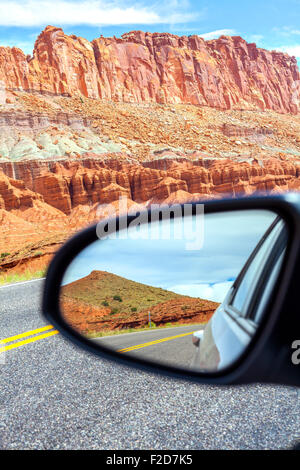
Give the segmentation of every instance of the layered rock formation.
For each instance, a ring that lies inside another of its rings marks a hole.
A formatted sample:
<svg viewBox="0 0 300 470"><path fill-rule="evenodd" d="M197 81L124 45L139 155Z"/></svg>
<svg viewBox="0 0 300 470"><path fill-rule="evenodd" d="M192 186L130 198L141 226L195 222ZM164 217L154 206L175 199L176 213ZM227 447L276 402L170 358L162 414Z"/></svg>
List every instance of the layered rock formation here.
<svg viewBox="0 0 300 470"><path fill-rule="evenodd" d="M31 191L25 187L25 183L20 180L15 180L6 176L1 170L0 172L0 209L4 209L8 211L15 209L24 209L29 207L33 207L34 202L38 200L42 201L43 197L35 192Z"/></svg>
<svg viewBox="0 0 300 470"><path fill-rule="evenodd" d="M46 266L54 252L74 232L105 217L131 212L133 216L153 203L172 204L257 193L278 193L290 190L300 191L300 167L296 158L293 162L274 158L236 163L228 159L219 160L207 159L191 161L187 159L160 159L142 164L128 164L115 160L104 160L93 157L80 160L63 160L59 162L47 161L8 162L0 164L0 270L27 269L26 266Z"/></svg>
<svg viewBox="0 0 300 470"><path fill-rule="evenodd" d="M284 113L297 113L299 109L299 83L300 77L296 59L280 52L263 50L237 36L233 37L222 36L217 40L205 41L198 36L180 37L166 33L147 33L136 31L125 34L120 38L107 38L101 37L90 42L83 38L74 36L67 36L60 28L49 26L38 36L32 56L27 56L18 48L0 47L0 80L5 88L11 90L20 90L57 95L82 95L90 98L120 101L170 103L186 103L214 107L220 109L269 109Z"/></svg>
<svg viewBox="0 0 300 470"><path fill-rule="evenodd" d="M255 192L278 192L290 190L300 190L300 166L296 163L270 158L262 163L257 160L237 163L228 159L220 160L201 160L193 161L159 160L151 163L152 168L142 165L121 163L115 160L104 162L95 158L78 161L62 160L58 162L37 161L33 162L0 163L0 167L8 176L3 175L0 187L0 194L3 200L2 206L9 210L17 207L30 205L35 197L68 215L77 207L111 203L125 197L137 203L148 204L155 202L185 202L196 199L251 194ZM23 194L22 198L13 196L16 192Z"/></svg>
<svg viewBox="0 0 300 470"><path fill-rule="evenodd" d="M67 322L74 328L83 334L86 333L97 332L128 328L136 328L147 327L149 311L151 315L151 320L158 326L163 326L169 323L174 323L178 325L196 324L200 323L204 324L208 322L214 313L219 304L211 301L183 296L181 296L175 300L163 302L153 307L148 308L136 314L132 314L126 318L121 315L111 315L111 309L102 307L102 308L91 306L77 300L68 299L64 299L62 304L63 314Z"/></svg>
<svg viewBox="0 0 300 470"><path fill-rule="evenodd" d="M49 129L50 126L57 125L67 126L71 128L80 129L89 125L89 120L82 118L74 113L73 115L57 111L52 116L48 113L43 114L39 113L34 114L32 113L29 114L24 112L1 112L0 117L0 131L3 127L5 131L9 128L18 130L20 131Z"/></svg>

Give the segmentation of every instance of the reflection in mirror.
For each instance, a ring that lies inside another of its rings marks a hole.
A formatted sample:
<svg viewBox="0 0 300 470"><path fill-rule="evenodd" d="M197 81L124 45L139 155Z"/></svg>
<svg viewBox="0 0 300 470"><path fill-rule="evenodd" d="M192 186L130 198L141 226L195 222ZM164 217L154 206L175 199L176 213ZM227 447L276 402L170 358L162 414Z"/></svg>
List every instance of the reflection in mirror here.
<svg viewBox="0 0 300 470"><path fill-rule="evenodd" d="M64 275L60 299L61 311L65 321L81 334L100 345L126 355L176 367L201 371L217 371L228 366L237 360L251 341L262 318L282 264L287 240L287 233L284 222L274 212L263 210L245 210L170 219L139 226L134 225L123 231L95 242L83 250L69 266Z"/></svg>

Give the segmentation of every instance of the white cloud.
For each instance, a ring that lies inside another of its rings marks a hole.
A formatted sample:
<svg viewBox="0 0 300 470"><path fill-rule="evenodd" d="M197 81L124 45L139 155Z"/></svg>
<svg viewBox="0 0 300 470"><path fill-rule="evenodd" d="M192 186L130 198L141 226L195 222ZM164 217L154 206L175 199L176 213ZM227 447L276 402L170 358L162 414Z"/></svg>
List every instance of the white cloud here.
<svg viewBox="0 0 300 470"><path fill-rule="evenodd" d="M273 28L272 31L281 36L289 37L293 35L300 35L300 30L289 26L284 26L280 28L276 27Z"/></svg>
<svg viewBox="0 0 300 470"><path fill-rule="evenodd" d="M232 29L220 29L222 30L218 30L206 33L200 34L198 35L201 37L206 40L209 40L218 38L223 35L228 36L232 36L236 34L236 31Z"/></svg>
<svg viewBox="0 0 300 470"><path fill-rule="evenodd" d="M195 20L195 15L187 12L181 7L179 3L171 0L164 2L158 7L156 1L153 5L137 3L133 6L127 6L126 1L92 0L66 0L54 2L51 0L38 0L6 1L0 0L0 25L5 26L19 26L30 27L48 24L59 25L69 25L84 24L94 26L116 25L127 24L142 24L181 23ZM172 8L168 8L171 4Z"/></svg>
<svg viewBox="0 0 300 470"><path fill-rule="evenodd" d="M298 58L300 58L300 43L299 45L285 46L280 47L276 48L276 50L288 53L289 55L294 56Z"/></svg>
<svg viewBox="0 0 300 470"><path fill-rule="evenodd" d="M231 287L234 281L227 281L227 282L211 284L202 284L180 285L176 285L169 288L168 290L179 294L193 297L197 297L221 303L224 299L227 293Z"/></svg>

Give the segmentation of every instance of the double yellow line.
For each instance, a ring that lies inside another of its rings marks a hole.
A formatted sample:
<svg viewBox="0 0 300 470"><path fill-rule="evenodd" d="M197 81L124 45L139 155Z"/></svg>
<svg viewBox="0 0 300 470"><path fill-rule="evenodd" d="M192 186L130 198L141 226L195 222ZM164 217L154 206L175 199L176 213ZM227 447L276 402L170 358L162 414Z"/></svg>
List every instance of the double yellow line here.
<svg viewBox="0 0 300 470"><path fill-rule="evenodd" d="M52 329L55 328L51 325L43 327L33 330L28 331L17 335L0 340L0 345L8 343L13 343L6 346L0 347L0 353L28 344L57 334L59 331ZM48 330L52 330L50 332L39 335L36 334L43 332ZM16 341L23 338L29 337L30 335L31 337L21 341L15 342Z"/></svg>
<svg viewBox="0 0 300 470"><path fill-rule="evenodd" d="M188 333L182 334L174 336L168 337L162 339L156 340L149 342L140 344L122 349L121 349L116 352L123 353L139 349L153 345L167 341L190 335L194 333L195 332L190 332Z"/></svg>
<svg viewBox="0 0 300 470"><path fill-rule="evenodd" d="M13 343L6 346L0 347L0 353L31 343L54 335L59 333L59 330L54 330L52 325L47 325L47 326L32 330L13 336L0 340L0 345L8 343ZM164 342L183 337L193 334L192 332L182 334L164 338L145 343L140 344L121 349L116 352L123 353L128 352L146 347ZM38 335L38 333L41 333L45 331L49 332ZM20 339L22 341L16 341Z"/></svg>

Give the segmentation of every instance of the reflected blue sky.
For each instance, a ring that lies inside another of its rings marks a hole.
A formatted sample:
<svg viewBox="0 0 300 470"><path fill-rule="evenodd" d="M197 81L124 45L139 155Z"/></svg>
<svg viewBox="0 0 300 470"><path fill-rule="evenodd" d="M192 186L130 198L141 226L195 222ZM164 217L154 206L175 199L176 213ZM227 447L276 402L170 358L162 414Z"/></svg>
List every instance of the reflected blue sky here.
<svg viewBox="0 0 300 470"><path fill-rule="evenodd" d="M116 239L98 240L84 250L71 264L65 274L63 281L64 285L86 276L94 270L101 270L110 272L134 281L157 287L170 290L181 294L218 301L222 301L232 283L237 276L261 237L276 217L274 213L267 211L242 211L219 214L210 214L205 216L204 225L195 225L195 218L189 217L170 222L174 225L170 231L172 239L145 239L147 232L149 237L149 226L141 226L138 236L135 231L135 239ZM202 248L195 250L187 250L187 240L183 237L179 240L174 238L174 234L183 233L182 226L183 220L185 225L184 232L195 234L195 230L204 229L203 244ZM164 223L160 223L161 230Z"/></svg>

